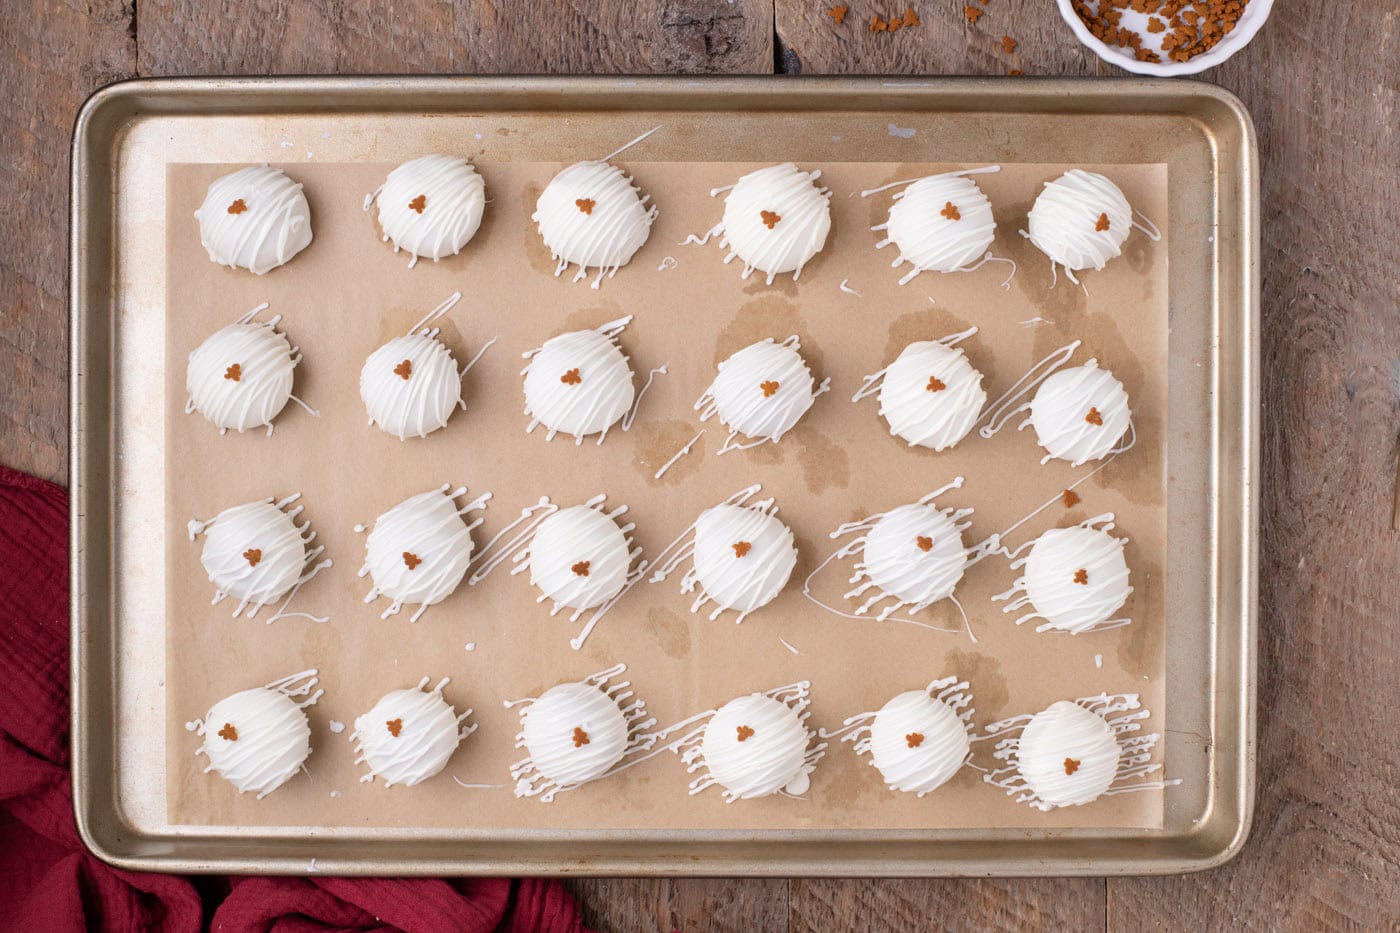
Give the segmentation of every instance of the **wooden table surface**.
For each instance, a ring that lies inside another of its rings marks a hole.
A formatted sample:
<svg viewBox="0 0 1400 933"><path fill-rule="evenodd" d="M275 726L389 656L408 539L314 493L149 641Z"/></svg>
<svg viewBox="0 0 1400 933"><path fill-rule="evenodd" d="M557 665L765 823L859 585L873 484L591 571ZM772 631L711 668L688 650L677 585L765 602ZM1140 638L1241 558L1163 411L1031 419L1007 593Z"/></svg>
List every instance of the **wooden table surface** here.
<svg viewBox="0 0 1400 933"><path fill-rule="evenodd" d="M1392 528L1400 421L1400 94L1400 2L1396 0L1277 0L1271 20L1249 48L1206 76L1242 97L1257 123L1263 172L1262 527L1258 801L1251 842L1233 863L1209 873L1169 878L1040 880L607 880L570 882L589 920L605 930L734 929L750 930L1064 928L1397 928L1400 919L1400 533ZM869 32L869 15L897 8L851 0L848 22L838 27L813 0L397 0L392 5L321 0L33 0L8 0L0 21L0 462L62 482L66 474L66 177L72 118L87 93L109 82L133 76L304 73L832 73L1109 75L1117 73L1076 44L1049 0L990 0L975 26L964 18L962 0L914 0L923 24L892 35ZM1003 51L1003 34L1019 43L1012 55Z"/></svg>

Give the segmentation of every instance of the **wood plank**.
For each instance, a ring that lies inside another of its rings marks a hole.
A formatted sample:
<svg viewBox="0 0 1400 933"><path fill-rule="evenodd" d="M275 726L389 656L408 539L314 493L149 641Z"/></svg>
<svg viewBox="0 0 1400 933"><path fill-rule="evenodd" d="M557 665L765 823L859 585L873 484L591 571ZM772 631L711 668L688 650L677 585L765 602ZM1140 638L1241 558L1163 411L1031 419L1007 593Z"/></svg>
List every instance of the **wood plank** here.
<svg viewBox="0 0 1400 933"><path fill-rule="evenodd" d="M681 933L702 933L706 931L748 931L752 933L779 933L788 929L788 881L781 879L580 879L568 881L568 886L578 900L585 923L602 933L648 930L672 930Z"/></svg>
<svg viewBox="0 0 1400 933"><path fill-rule="evenodd" d="M108 0L76 6L49 0L22 15L0 16L0 87L4 88L4 105L0 109L0 241L7 245L0 257L0 429L0 463L53 480L67 481L67 387L66 262L69 148L73 116L86 96L101 85L134 74L135 44L131 30L131 4Z"/></svg>
<svg viewBox="0 0 1400 933"><path fill-rule="evenodd" d="M1240 858L1215 872L1174 878L1113 880L1109 884L1110 923L1121 929L1182 928L1394 929L1400 914L1400 796L1394 791L1400 760L1397 658L1400 654L1400 536L1390 528L1397 459L1397 364L1400 360L1399 199L1396 50L1377 5L1360 0L1331 4L1325 17L1310 16L1301 2L1284 0L1251 46L1208 76L1241 96L1257 121L1262 160L1263 412L1258 797L1252 837Z"/></svg>
<svg viewBox="0 0 1400 933"><path fill-rule="evenodd" d="M1074 930L1083 933L1104 929L1104 880L1092 879L1012 879L976 880L902 879L792 880L790 901L792 933L820 933L841 929L920 933L931 930Z"/></svg>

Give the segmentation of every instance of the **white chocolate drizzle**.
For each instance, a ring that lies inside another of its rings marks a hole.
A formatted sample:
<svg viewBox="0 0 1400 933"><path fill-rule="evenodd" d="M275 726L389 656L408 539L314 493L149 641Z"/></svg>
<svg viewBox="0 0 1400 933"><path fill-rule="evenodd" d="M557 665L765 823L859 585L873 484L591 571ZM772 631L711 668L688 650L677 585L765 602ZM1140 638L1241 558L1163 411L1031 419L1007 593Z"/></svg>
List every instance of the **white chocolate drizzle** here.
<svg viewBox="0 0 1400 933"><path fill-rule="evenodd" d="M1072 283L1080 284L1074 273L1089 268L1102 269L1108 261L1118 256L1131 229L1136 228L1156 242L1162 236L1154 224L1133 210L1117 185L1103 175L1074 168L1044 185L1027 218L1028 229L1020 232L1051 260L1052 274L1061 266ZM1099 229L1104 219L1108 222L1106 229Z"/></svg>
<svg viewBox="0 0 1400 933"><path fill-rule="evenodd" d="M204 741L194 754L208 756L209 762L204 772L214 771L234 785L240 794L255 790L257 799L262 799L295 775L311 752L310 739L311 731L304 708L316 703L324 691L314 689L318 681L316 669L309 669L230 696L213 705L204 718L186 722L185 729L203 737Z"/></svg>
<svg viewBox="0 0 1400 933"><path fill-rule="evenodd" d="M462 740L477 730L476 724L462 725L474 712L469 708L459 715L444 698L443 691L451 678L443 678L429 691L425 690L431 678L424 676L415 688L392 691L381 698L368 712L357 718L350 740L355 743L356 764L366 763L370 771L360 778L361 783L373 782L376 777L383 778L386 789L397 783L413 786L441 772Z"/></svg>
<svg viewBox="0 0 1400 933"><path fill-rule="evenodd" d="M484 181L470 162L462 158L439 154L431 154L404 162L389 173L384 184L364 199L363 210L368 211L377 198L379 202L378 220L384 242L392 241L395 254L402 249L412 255L408 267L413 269L419 258L439 259L459 253L478 231L486 204Z"/></svg>
<svg viewBox="0 0 1400 933"><path fill-rule="evenodd" d="M620 348L619 337L632 320L631 315L607 323L596 329L570 332L552 338L540 346L521 355L530 362L520 371L524 378L525 414L530 417L525 433L530 433L542 423L546 429L546 440L551 440L559 433L572 434L579 445L585 436L598 434L597 444L602 444L613 424L621 422L623 431L629 430L641 399L657 374L667 373L667 365L652 370L641 392L634 392L629 359Z"/></svg>
<svg viewBox="0 0 1400 933"><path fill-rule="evenodd" d="M267 321L254 323L252 319L270 306L265 301L210 336L189 354L186 383L188 399L184 409L186 414L198 411L218 428L221 435L231 428L240 432L253 427L266 427L268 437L274 432L273 421L290 399L315 417L320 413L292 394L293 372L303 358L299 347L291 345L286 336L276 330L281 314Z"/></svg>
<svg viewBox="0 0 1400 933"><path fill-rule="evenodd" d="M851 398L854 404L874 394L879 393L879 412L889 425L891 434L905 440L910 447L919 446L938 451L954 446L968 434L980 418L986 399L981 373L973 367L958 345L979 331L973 328L932 341L920 341L909 344L889 366L865 377L862 386Z"/></svg>
<svg viewBox="0 0 1400 933"><path fill-rule="evenodd" d="M200 225L201 242L212 261L225 266L243 268L260 275L287 262L312 241L310 210L301 186L279 170L264 164L242 169L216 179L209 187L204 202L194 214Z"/></svg>
<svg viewBox="0 0 1400 933"><path fill-rule="evenodd" d="M800 351L801 345L796 334L779 343L769 337L741 349L719 364L715 379L692 407L699 412L702 423L717 415L729 433L716 455L758 446L766 442L778 443L810 408L817 398L831 389L829 377L817 385ZM740 433L755 440L734 443Z"/></svg>
<svg viewBox="0 0 1400 933"><path fill-rule="evenodd" d="M662 478L669 469L677 463L680 459L689 454L694 446L706 432L707 429L702 429L695 435L653 474L653 478L658 480Z"/></svg>
<svg viewBox="0 0 1400 933"><path fill-rule="evenodd" d="M1110 629L1131 623L1131 618L1111 618L1133 592L1123 552L1128 540L1107 534L1114 526L1114 514L1110 512L1093 517L1069 528L1052 528L1008 555L1013 559L1011 570L1026 568L1010 589L992 597L994 601L1009 601L1002 612L1015 612L1030 606L1032 610L1016 619L1017 626L1034 619L1045 620L1034 630L1077 634Z"/></svg>
<svg viewBox="0 0 1400 933"><path fill-rule="evenodd" d="M702 236L690 235L683 243L705 245L711 237L720 236L720 248L728 250L724 262L728 264L738 257L743 263L742 278L748 279L755 269L766 273L766 283L771 285L778 274L791 272L797 281L803 268L823 247L830 229L830 190L817 184L821 171L804 172L791 162L755 170L743 176L733 185L710 190L711 198L728 191L722 220Z"/></svg>

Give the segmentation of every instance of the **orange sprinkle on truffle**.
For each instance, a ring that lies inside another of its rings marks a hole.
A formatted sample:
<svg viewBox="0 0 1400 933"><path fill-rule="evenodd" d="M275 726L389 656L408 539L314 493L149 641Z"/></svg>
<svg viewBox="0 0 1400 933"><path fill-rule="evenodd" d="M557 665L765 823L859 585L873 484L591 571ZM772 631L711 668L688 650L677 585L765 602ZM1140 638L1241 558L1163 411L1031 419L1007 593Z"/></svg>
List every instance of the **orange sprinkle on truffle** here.
<svg viewBox="0 0 1400 933"><path fill-rule="evenodd" d="M240 198L233 201L227 208L227 212L232 215L237 215L246 212L248 208L243 198Z"/></svg>
<svg viewBox="0 0 1400 933"><path fill-rule="evenodd" d="M1081 568L1074 573L1073 582L1080 585L1088 585L1088 578L1087 569Z"/></svg>
<svg viewBox="0 0 1400 933"><path fill-rule="evenodd" d="M926 386L926 391L931 392L936 392L945 390L947 388L946 384L935 376L930 376L928 383Z"/></svg>
<svg viewBox="0 0 1400 933"><path fill-rule="evenodd" d="M588 733L581 726L575 726L573 730L572 739L574 747L577 748L591 743Z"/></svg>
<svg viewBox="0 0 1400 933"><path fill-rule="evenodd" d="M749 541L740 541L731 545L736 558L743 558L751 551L752 545Z"/></svg>
<svg viewBox="0 0 1400 933"><path fill-rule="evenodd" d="M244 551L242 555L248 563L250 567L254 567L259 563L262 558L262 554L261 549L253 548Z"/></svg>
<svg viewBox="0 0 1400 933"><path fill-rule="evenodd" d="M1065 507L1070 508L1077 504L1081 501L1081 497L1071 489L1064 489L1062 499Z"/></svg>
<svg viewBox="0 0 1400 933"><path fill-rule="evenodd" d="M771 380L760 383L760 388L765 398L772 397L779 390L779 382Z"/></svg>
<svg viewBox="0 0 1400 933"><path fill-rule="evenodd" d="M395 719L386 721L386 727L392 736L396 738L400 736L403 726L402 718Z"/></svg>
<svg viewBox="0 0 1400 933"><path fill-rule="evenodd" d="M1080 768L1080 761L1067 757L1064 762L1064 769L1067 776L1075 773Z"/></svg>
<svg viewBox="0 0 1400 933"><path fill-rule="evenodd" d="M838 5L832 7L827 10L827 15L831 17L838 26L843 23L848 11L848 5Z"/></svg>
<svg viewBox="0 0 1400 933"><path fill-rule="evenodd" d="M740 743L755 735L755 730L747 725L739 725L736 730L737 734L737 739Z"/></svg>
<svg viewBox="0 0 1400 933"><path fill-rule="evenodd" d="M412 364L410 359L404 359L394 367L393 373L406 381L409 379L412 372Z"/></svg>
<svg viewBox="0 0 1400 933"><path fill-rule="evenodd" d="M1102 426L1103 422L1102 416L1096 407L1091 407L1085 417L1085 421L1090 424L1097 426Z"/></svg>
<svg viewBox="0 0 1400 933"><path fill-rule="evenodd" d="M577 385L581 383L581 374L579 368L572 368L559 377L561 382L568 385Z"/></svg>
<svg viewBox="0 0 1400 933"><path fill-rule="evenodd" d="M940 215L951 221L957 221L961 219L960 213L955 205L950 201L945 203L944 208L940 211Z"/></svg>
<svg viewBox="0 0 1400 933"><path fill-rule="evenodd" d="M922 744L925 738L923 734L914 731L913 733L907 734L905 738L908 748L917 748Z"/></svg>
<svg viewBox="0 0 1400 933"><path fill-rule="evenodd" d="M403 562L409 570L413 570L422 563L422 559L411 552L405 551L402 555Z"/></svg>
<svg viewBox="0 0 1400 933"><path fill-rule="evenodd" d="M237 382L241 380L241 364L235 363L226 368L224 379Z"/></svg>
<svg viewBox="0 0 1400 933"><path fill-rule="evenodd" d="M1109 219L1105 213L1101 213L1097 219L1094 230L1097 232L1102 232L1110 230L1110 223Z"/></svg>
<svg viewBox="0 0 1400 933"><path fill-rule="evenodd" d="M766 210L760 210L761 221L768 229L772 230L778 222L782 219L781 216L774 212Z"/></svg>
<svg viewBox="0 0 1400 933"><path fill-rule="evenodd" d="M589 576L590 572L591 561L585 560L575 563L571 568L572 572L576 575L581 577L585 577Z"/></svg>
<svg viewBox="0 0 1400 933"><path fill-rule="evenodd" d="M575 201L576 205L580 212L586 215L591 215L593 209L596 205L596 201L592 199L582 198Z"/></svg>
<svg viewBox="0 0 1400 933"><path fill-rule="evenodd" d="M916 537L916 544L919 549L925 552L930 552L933 546L933 541L931 537L921 535Z"/></svg>
<svg viewBox="0 0 1400 933"><path fill-rule="evenodd" d="M420 215L424 212L426 205L426 194L420 194L408 203L409 208Z"/></svg>
<svg viewBox="0 0 1400 933"><path fill-rule="evenodd" d="M226 722L217 732L218 736L228 741L237 741L238 737L237 731L233 724Z"/></svg>

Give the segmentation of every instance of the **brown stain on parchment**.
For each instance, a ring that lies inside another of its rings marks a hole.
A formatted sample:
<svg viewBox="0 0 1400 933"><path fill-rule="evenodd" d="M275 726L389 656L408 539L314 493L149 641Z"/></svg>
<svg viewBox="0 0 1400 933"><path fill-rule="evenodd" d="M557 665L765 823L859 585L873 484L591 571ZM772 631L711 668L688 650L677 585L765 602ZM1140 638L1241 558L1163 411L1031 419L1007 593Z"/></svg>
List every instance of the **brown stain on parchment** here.
<svg viewBox="0 0 1400 933"><path fill-rule="evenodd" d="M843 489L849 485L851 474L849 459L846 449L832 438L814 429L804 429L800 424L792 439L798 445L798 461L802 468L807 491L818 496L830 488Z"/></svg>
<svg viewBox="0 0 1400 933"><path fill-rule="evenodd" d="M701 470L705 462L707 450L706 444L713 427L699 438L689 452L675 461L659 480L654 474L678 453L701 430L695 423L678 419L639 424L634 430L636 435L632 466L650 486L677 485Z"/></svg>
<svg viewBox="0 0 1400 933"><path fill-rule="evenodd" d="M968 329L973 325L947 307L931 306L904 313L889 324L883 365L891 364L909 344L920 341L936 340Z"/></svg>
<svg viewBox="0 0 1400 933"><path fill-rule="evenodd" d="M626 316L618 303L605 300L601 300L591 307L577 310L565 316L562 323L549 333L551 337L566 333L597 328ZM626 330L619 339L624 339L626 335Z"/></svg>
<svg viewBox="0 0 1400 933"><path fill-rule="evenodd" d="M684 658L689 654L691 639L688 620L673 610L660 607L652 607L648 612L646 628L653 642L668 656L674 658Z"/></svg>
<svg viewBox="0 0 1400 933"><path fill-rule="evenodd" d="M556 264L542 238L534 221L530 219L534 213L544 186L537 182L528 182L523 185L521 196L521 203L525 220L523 246L523 254L533 270L553 277ZM571 276L571 270L567 269L558 277ZM494 213L488 210L487 215Z"/></svg>
<svg viewBox="0 0 1400 933"><path fill-rule="evenodd" d="M780 295L769 293L743 303L730 321L719 332L716 342L714 356L715 366L741 349L770 337L777 343L794 334L798 335L801 346L800 352L819 383L823 356L807 328L797 305Z"/></svg>
<svg viewBox="0 0 1400 933"><path fill-rule="evenodd" d="M1130 539L1126 555L1131 572L1130 581L1134 590L1119 614L1133 618L1133 622L1118 632L1121 636L1118 646L1117 657L1120 664L1139 681L1145 676L1151 677L1156 670L1159 660L1164 656L1163 647L1164 633L1161 586L1162 576L1161 565L1136 548Z"/></svg>
<svg viewBox="0 0 1400 933"><path fill-rule="evenodd" d="M1004 710L1009 699L1009 691L1006 676L1002 673L1000 662L995 658L972 650L954 649L946 655L943 668L945 675L952 675L968 682L973 696L973 705L980 715L996 716Z"/></svg>

